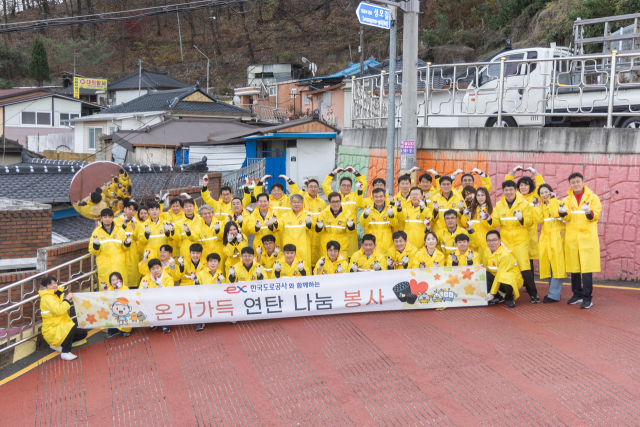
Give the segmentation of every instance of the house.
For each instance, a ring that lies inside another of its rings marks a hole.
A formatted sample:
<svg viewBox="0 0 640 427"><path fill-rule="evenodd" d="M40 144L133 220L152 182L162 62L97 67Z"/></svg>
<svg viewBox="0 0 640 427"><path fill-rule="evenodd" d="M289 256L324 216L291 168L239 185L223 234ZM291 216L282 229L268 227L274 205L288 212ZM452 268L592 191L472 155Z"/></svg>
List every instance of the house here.
<svg viewBox="0 0 640 427"><path fill-rule="evenodd" d="M77 118L70 121L75 128L74 145L74 153L102 154L98 159L112 160L109 152L104 156L106 147L100 147L100 135L109 135L117 132L146 130L156 124L160 123L170 117L177 119L239 119L247 122L253 117L250 111L220 101L207 94L197 85L186 88L162 91L149 91L144 95L123 104L112 107L92 116ZM161 164L166 165L173 165L173 158L164 157ZM125 153L120 152L119 157L124 159Z"/></svg>
<svg viewBox="0 0 640 427"><path fill-rule="evenodd" d="M20 163L23 159L28 157L35 158L43 158L43 156L28 150L17 142L4 137L5 136L0 135L0 165L10 165L16 163Z"/></svg>
<svg viewBox="0 0 640 427"><path fill-rule="evenodd" d="M26 147L28 146L27 141L28 136L57 134L73 132L73 128L68 124L70 119L93 114L99 111L101 107L94 104L56 93L47 89L37 88L27 88L25 89L16 89L0 90L0 135L3 134L8 138L15 140Z"/></svg>

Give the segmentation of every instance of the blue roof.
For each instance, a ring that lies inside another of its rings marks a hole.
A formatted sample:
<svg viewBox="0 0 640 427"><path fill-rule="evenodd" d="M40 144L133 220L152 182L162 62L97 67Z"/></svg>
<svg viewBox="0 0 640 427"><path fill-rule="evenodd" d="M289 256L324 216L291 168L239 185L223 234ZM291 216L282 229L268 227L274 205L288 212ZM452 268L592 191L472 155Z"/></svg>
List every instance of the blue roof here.
<svg viewBox="0 0 640 427"><path fill-rule="evenodd" d="M350 62L348 67L338 72L328 76L320 77L316 77L304 79L299 80L300 82L313 80L333 78L343 77L355 75L359 75L360 71L360 63L356 63ZM364 71L371 67L377 67L381 65L380 63L376 61L373 56L368 59L364 61Z"/></svg>

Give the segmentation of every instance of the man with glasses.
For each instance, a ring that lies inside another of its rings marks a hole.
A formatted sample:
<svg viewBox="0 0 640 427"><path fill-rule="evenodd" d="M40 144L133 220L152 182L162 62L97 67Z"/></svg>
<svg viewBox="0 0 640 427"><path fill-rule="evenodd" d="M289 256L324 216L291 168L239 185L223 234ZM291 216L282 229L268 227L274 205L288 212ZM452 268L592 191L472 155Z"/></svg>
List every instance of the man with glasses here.
<svg viewBox="0 0 640 427"><path fill-rule="evenodd" d="M519 296L518 289L522 286L523 280L518 267L518 262L511 252L501 244L500 232L492 230L487 233L486 239L488 248L486 250L484 259L487 259L487 288L488 292L486 298L490 305L502 303L506 301L509 308L513 308L516 306L515 301Z"/></svg>
<svg viewBox="0 0 640 427"><path fill-rule="evenodd" d="M338 243L340 247L340 252L345 258L349 257L348 251L349 237L355 234L357 238L355 216L352 211L345 209L342 205L342 200L339 193L333 192L328 195L329 206L323 210L316 224L316 231L320 238L320 247L325 249L330 241L334 241Z"/></svg>

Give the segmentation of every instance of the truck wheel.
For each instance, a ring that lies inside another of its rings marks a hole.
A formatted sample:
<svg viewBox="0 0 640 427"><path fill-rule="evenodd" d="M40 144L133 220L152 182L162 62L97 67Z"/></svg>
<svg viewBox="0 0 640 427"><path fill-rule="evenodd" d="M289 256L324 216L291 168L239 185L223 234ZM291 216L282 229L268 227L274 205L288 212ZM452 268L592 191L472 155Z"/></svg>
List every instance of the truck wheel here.
<svg viewBox="0 0 640 427"><path fill-rule="evenodd" d="M640 117L631 117L624 122L621 127L624 128L640 128Z"/></svg>
<svg viewBox="0 0 640 427"><path fill-rule="evenodd" d="M515 120L511 117L503 117L502 120L502 127L518 127L518 125ZM497 122L497 118L493 117L489 118L485 124L485 127L498 127Z"/></svg>

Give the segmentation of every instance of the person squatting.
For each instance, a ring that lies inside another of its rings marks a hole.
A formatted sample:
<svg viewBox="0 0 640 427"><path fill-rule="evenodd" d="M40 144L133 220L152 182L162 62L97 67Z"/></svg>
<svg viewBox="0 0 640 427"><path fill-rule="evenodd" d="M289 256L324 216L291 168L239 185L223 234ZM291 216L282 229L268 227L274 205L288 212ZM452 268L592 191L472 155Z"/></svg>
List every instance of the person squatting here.
<svg viewBox="0 0 640 427"><path fill-rule="evenodd" d="M447 266L482 265L487 269L487 300L490 305L503 303L514 308L522 286L533 304L540 302L533 272L533 260L539 260L540 278L549 278L549 292L541 302L548 303L559 302L563 278L570 273L572 296L567 302L588 310L592 305L592 274L600 271L600 253L597 226L601 213L600 198L586 186L581 173L572 173L568 178L570 188L566 197L558 199L553 189L534 168L515 166L502 183L503 195L494 206L490 198L491 179L479 168L466 173L459 169L449 176L440 176L433 168L419 175L417 166L397 179L399 191L394 195L385 194L386 182L380 178L373 179L370 197L365 196L368 184L366 178L352 167L334 169L321 183L314 179L305 180L302 190L288 176L278 176L288 183L292 195L286 196L284 184L274 183L268 193L262 191L270 175L265 176L255 185L253 195L246 186L241 198L234 196L230 187L222 187L220 199L214 199L207 188L207 176L201 192L204 204L198 208L192 198L185 193L168 201L168 210L164 210L168 194L142 206L132 199L123 200L121 215L116 216L111 208L101 209L98 226L90 238L88 251L96 257L100 290L107 291L141 287L147 289L177 286L216 285L283 277L370 272L385 270ZM62 352L64 360L71 360L70 347L87 336L66 313L71 303L52 278L44 278L42 296L45 338L55 350ZM108 329L107 337L129 336L131 329ZM453 183L458 174L463 174L460 187L454 187ZM357 225L364 227L364 234L359 243ZM206 325L198 324L195 331L202 331ZM326 201L319 196L320 187L326 196ZM517 171L525 175L515 181ZM170 327L163 327L163 333L170 333ZM335 180L338 192L331 188Z"/></svg>

